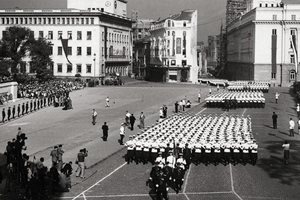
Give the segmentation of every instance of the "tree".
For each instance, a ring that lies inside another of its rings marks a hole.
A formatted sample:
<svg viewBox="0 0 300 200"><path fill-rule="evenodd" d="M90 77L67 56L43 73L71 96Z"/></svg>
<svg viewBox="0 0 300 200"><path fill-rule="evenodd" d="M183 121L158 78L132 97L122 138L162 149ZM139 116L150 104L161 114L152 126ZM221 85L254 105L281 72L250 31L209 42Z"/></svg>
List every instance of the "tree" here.
<svg viewBox="0 0 300 200"><path fill-rule="evenodd" d="M32 39L34 39L30 37L30 29L22 27L12 26L13 27L8 27L4 33L2 40L0 42L1 56L1 60L5 59L6 60L10 60L11 62L11 73L14 74L18 73L18 67L21 63L23 58L26 57L26 54L29 47L30 41Z"/></svg>
<svg viewBox="0 0 300 200"><path fill-rule="evenodd" d="M49 68L53 63L52 59L50 58L51 52L51 43L46 40L42 38L37 39L39 40L35 40L31 41L30 47L30 51L31 63L32 70L36 72L36 77L41 81L46 81L53 78L53 71Z"/></svg>

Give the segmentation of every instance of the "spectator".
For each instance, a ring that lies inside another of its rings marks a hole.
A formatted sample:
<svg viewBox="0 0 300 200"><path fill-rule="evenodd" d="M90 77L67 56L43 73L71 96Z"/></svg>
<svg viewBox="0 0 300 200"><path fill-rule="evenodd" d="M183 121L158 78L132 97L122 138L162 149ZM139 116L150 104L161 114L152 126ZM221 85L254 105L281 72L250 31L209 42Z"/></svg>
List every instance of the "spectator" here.
<svg viewBox="0 0 300 200"><path fill-rule="evenodd" d="M54 148L50 153L50 155L52 159L52 168L55 164L55 167L58 162L58 150L57 152L58 147L56 146L54 146Z"/></svg>
<svg viewBox="0 0 300 200"><path fill-rule="evenodd" d="M289 141L284 141L286 142L282 145L284 153L284 164L287 165L289 160L290 145L288 142Z"/></svg>
<svg viewBox="0 0 300 200"><path fill-rule="evenodd" d="M145 121L144 123L145 119L145 116L142 111L139 118L140 122L139 128L142 129L144 129L145 125Z"/></svg>
<svg viewBox="0 0 300 200"><path fill-rule="evenodd" d="M96 113L95 109L93 109L92 116L92 124L95 125L96 124L97 112Z"/></svg>
<svg viewBox="0 0 300 200"><path fill-rule="evenodd" d="M107 141L108 135L108 131L109 129L106 122L105 121L103 127L102 125L103 136L102 137L103 141Z"/></svg>
<svg viewBox="0 0 300 200"><path fill-rule="evenodd" d="M119 141L120 145L123 145L123 140L125 136L125 123L122 123L120 129L120 140Z"/></svg>
<svg viewBox="0 0 300 200"><path fill-rule="evenodd" d="M131 127L130 128L132 132L134 129L134 124L136 120L136 119L132 113L129 120L130 120L130 123Z"/></svg>
<svg viewBox="0 0 300 200"><path fill-rule="evenodd" d="M293 118L290 118L289 125L289 127L290 137L294 137L294 132L295 122L291 119Z"/></svg>
<svg viewBox="0 0 300 200"><path fill-rule="evenodd" d="M80 177L79 176L82 178L86 178L84 177L85 173L85 159L88 155L88 151L85 149L81 149L77 156L77 160L76 162L78 163L78 167L76 171L76 177Z"/></svg>

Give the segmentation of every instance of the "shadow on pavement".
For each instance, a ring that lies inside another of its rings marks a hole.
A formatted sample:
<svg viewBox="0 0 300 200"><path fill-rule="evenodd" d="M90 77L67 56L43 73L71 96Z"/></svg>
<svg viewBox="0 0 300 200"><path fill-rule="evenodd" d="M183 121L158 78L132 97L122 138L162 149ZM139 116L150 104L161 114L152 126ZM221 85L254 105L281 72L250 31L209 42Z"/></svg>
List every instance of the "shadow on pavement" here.
<svg viewBox="0 0 300 200"><path fill-rule="evenodd" d="M275 141L269 141L265 143L266 149L270 152L270 156L266 158L260 158L258 163L257 166L261 168L268 173L271 178L278 179L282 184L289 185L293 185L300 184L300 168L296 166L300 161L300 155L297 153L300 149L300 141L293 141L291 140L287 142L289 142L291 146L289 164L287 165L286 166L283 162L283 150L282 146L283 142Z"/></svg>

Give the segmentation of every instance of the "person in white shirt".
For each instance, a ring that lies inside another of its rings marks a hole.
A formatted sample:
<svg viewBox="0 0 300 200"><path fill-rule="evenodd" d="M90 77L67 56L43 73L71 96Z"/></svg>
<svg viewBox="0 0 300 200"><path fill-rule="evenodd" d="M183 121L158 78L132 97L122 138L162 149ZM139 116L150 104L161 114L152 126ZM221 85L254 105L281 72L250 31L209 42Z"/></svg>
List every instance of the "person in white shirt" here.
<svg viewBox="0 0 300 200"><path fill-rule="evenodd" d="M284 141L286 142L282 145L284 153L284 164L288 165L286 164L288 164L289 155L290 147L290 143L289 145L288 141Z"/></svg>
<svg viewBox="0 0 300 200"><path fill-rule="evenodd" d="M290 118L289 125L289 127L290 137L294 137L294 132L295 122L291 119L293 118Z"/></svg>
<svg viewBox="0 0 300 200"><path fill-rule="evenodd" d="M92 124L95 125L96 124L97 112L96 113L95 109L93 109L92 116Z"/></svg>
<svg viewBox="0 0 300 200"><path fill-rule="evenodd" d="M106 106L104 107L110 107L109 102L109 97L107 97L106 100Z"/></svg>
<svg viewBox="0 0 300 200"><path fill-rule="evenodd" d="M120 145L123 145L123 140L125 136L125 125L126 124L122 123L120 129L120 140L119 141Z"/></svg>
<svg viewBox="0 0 300 200"><path fill-rule="evenodd" d="M275 95L276 105L278 103L278 99L280 95L277 91Z"/></svg>
<svg viewBox="0 0 300 200"><path fill-rule="evenodd" d="M300 106L298 102L296 109L298 118L300 117Z"/></svg>
<svg viewBox="0 0 300 200"><path fill-rule="evenodd" d="M176 162L176 166L184 170L185 170L186 162L186 161L183 157L183 153L182 155L180 152L179 157Z"/></svg>
<svg viewBox="0 0 300 200"><path fill-rule="evenodd" d="M198 103L202 102L201 101L201 93L199 91L198 96Z"/></svg>

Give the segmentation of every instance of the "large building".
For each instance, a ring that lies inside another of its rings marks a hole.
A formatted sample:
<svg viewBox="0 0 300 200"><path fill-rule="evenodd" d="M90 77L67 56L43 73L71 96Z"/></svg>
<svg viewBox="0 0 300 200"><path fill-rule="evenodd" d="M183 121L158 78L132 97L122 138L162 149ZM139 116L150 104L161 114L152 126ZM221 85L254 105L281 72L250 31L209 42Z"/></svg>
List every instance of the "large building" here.
<svg viewBox="0 0 300 200"><path fill-rule="evenodd" d="M207 56L207 67L213 70L217 67L220 57L220 35L214 35L212 36L208 36Z"/></svg>
<svg viewBox="0 0 300 200"><path fill-rule="evenodd" d="M155 81L178 82L185 82L187 81L195 83L198 81L198 74L199 68L197 64L197 10L185 10L178 14L167 17L167 18L153 23L150 30L151 36L150 40L151 42L151 53L150 66L147 72L151 80Z"/></svg>
<svg viewBox="0 0 300 200"><path fill-rule="evenodd" d="M74 0L67 0L68 9L38 9L34 10L24 9L20 9L0 10L0 40L6 33L6 28L13 26L27 27L32 31L32 35L36 38L44 38L52 43L52 49L53 71L55 76L60 77L74 77L76 73L86 78L102 77L106 74L113 73L117 73L121 75L127 75L131 70L132 40L132 34L131 29L132 23L130 19L126 17L126 1L122 0L88 0L84 1ZM27 68L26 72L31 72L30 67L30 58L25 58L23 65ZM64 49L67 49L65 54Z"/></svg>
<svg viewBox="0 0 300 200"><path fill-rule="evenodd" d="M238 19L231 23L227 28L228 33L227 38L228 42L227 51L227 60L228 60L226 72L227 76L230 80L264 80L271 81L272 85L289 86L295 81L297 69L295 62L300 59L298 54L300 46L300 4L282 4L280 0L247 0L247 12Z"/></svg>

